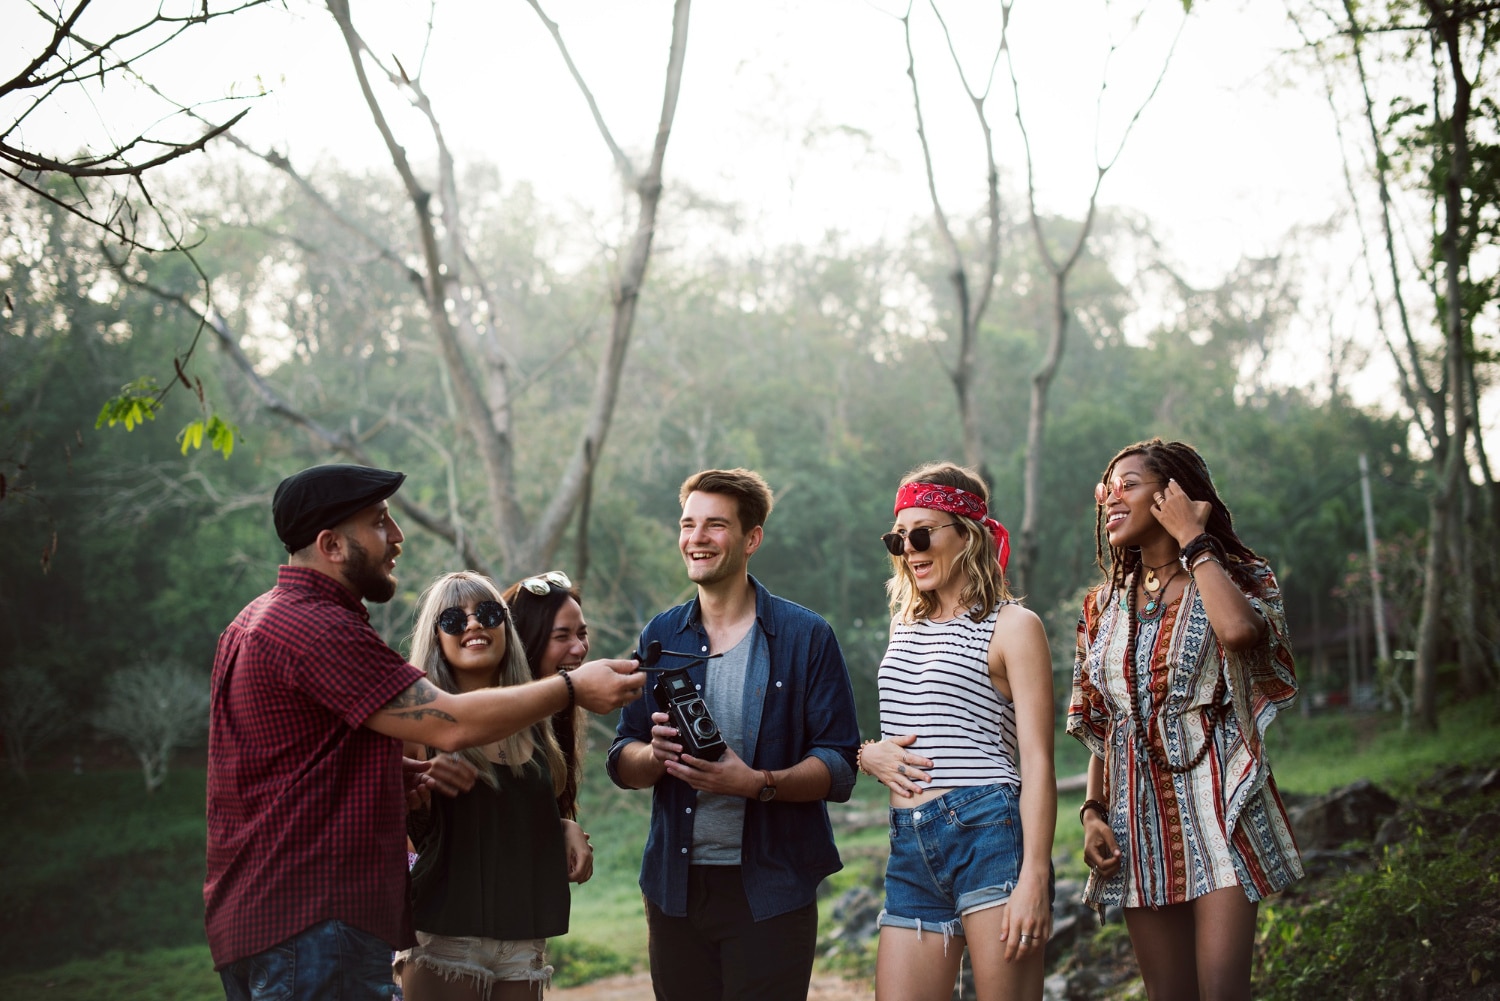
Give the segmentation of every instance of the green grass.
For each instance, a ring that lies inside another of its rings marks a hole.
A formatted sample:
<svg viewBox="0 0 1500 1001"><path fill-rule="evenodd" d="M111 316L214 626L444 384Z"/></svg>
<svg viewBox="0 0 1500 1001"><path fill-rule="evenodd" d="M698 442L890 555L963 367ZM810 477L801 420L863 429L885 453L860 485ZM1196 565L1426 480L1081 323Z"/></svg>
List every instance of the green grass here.
<svg viewBox="0 0 1500 1001"><path fill-rule="evenodd" d="M7 775L0 779L0 842L10 846L0 866L0 996L111 1001L138 998L191 1001L220 995L203 936L201 890L204 861L204 774L202 769L181 769L154 798L142 794L139 772L42 773L26 785ZM1277 783L1289 790L1316 794L1365 776L1400 795L1441 765L1500 760L1500 698L1492 696L1445 708L1439 734L1407 732L1392 715L1285 715L1269 732ZM551 947L559 985L646 965L646 930L637 874L650 811L650 793L617 791L600 773L589 773L583 793L581 818L597 849L594 879L573 891L571 934ZM829 880L820 902L825 932L832 904L845 889L861 883L874 886L887 842L883 823L837 837L847 868ZM1060 801L1054 853L1061 876L1081 869L1076 811L1080 793ZM1057 736L1057 771L1062 777L1081 771L1087 759L1072 737ZM885 804L885 790L868 778L860 778L854 796L861 809L878 812ZM825 964L832 969L859 970L867 958L844 955Z"/></svg>
<svg viewBox="0 0 1500 1001"><path fill-rule="evenodd" d="M158 948L203 944L204 806L202 769L173 772L154 796L145 796L138 772L68 773L38 774L26 785L8 774L0 783L0 797L8 806L0 815L0 842L9 846L0 873L0 942L5 942L3 968L8 971L37 970L119 949L131 953Z"/></svg>
<svg viewBox="0 0 1500 1001"><path fill-rule="evenodd" d="M213 1001L224 997L218 974L214 972L207 945L127 951L110 951L96 958L80 959L43 971L0 975L0 994L12 998L37 998L61 1001Z"/></svg>
<svg viewBox="0 0 1500 1001"><path fill-rule="evenodd" d="M1488 761L1500 756L1500 696L1491 695L1450 705L1442 709L1440 731L1431 734L1402 728L1398 713L1330 713L1301 718L1295 710L1278 718L1267 733L1267 742L1278 787L1290 792L1317 794L1365 777L1395 794L1407 792L1414 780L1443 766Z"/></svg>

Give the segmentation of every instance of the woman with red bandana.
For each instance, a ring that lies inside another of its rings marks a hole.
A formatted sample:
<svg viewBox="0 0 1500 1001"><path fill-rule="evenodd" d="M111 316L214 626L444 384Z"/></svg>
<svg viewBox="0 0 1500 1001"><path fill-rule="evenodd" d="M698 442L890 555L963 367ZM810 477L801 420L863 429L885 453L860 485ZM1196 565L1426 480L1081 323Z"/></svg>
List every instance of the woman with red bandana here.
<svg viewBox="0 0 1500 1001"><path fill-rule="evenodd" d="M889 788L891 849L877 955L876 997L904 1001L944 1001L951 996L966 942L979 1000L1042 998L1046 941L1051 931L1051 852L1056 814L1051 660L1041 621L1011 597L1003 573L1009 555L1008 532L988 514L988 488L973 470L943 462L923 466L904 477L896 498L894 530L882 538L892 558L890 642L878 672L882 737L861 747L859 766Z"/></svg>
<svg viewBox="0 0 1500 1001"><path fill-rule="evenodd" d="M1202 457L1188 444L1156 438L1129 446L1112 458L1096 488L1096 552L1107 579L1087 594L1080 622L1067 729L1093 752L1082 809L1085 860L1092 868L1084 899L1094 907L1121 906L1150 1001L1249 999L1257 901L1302 876L1301 862L1267 760L1262 736L1277 712L1292 703L1297 687L1279 588L1269 566L1238 538Z"/></svg>

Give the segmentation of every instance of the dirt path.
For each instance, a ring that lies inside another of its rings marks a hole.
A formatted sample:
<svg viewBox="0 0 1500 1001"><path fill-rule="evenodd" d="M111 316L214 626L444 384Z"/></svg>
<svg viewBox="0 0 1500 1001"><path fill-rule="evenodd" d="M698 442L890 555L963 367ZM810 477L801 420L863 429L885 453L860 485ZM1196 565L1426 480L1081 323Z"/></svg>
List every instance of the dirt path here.
<svg viewBox="0 0 1500 1001"><path fill-rule="evenodd" d="M654 1001L648 973L638 973L607 978L574 988L548 991L545 996L548 1001ZM808 997L809 1001L869 1001L873 996L873 989L868 985L829 976L814 976Z"/></svg>

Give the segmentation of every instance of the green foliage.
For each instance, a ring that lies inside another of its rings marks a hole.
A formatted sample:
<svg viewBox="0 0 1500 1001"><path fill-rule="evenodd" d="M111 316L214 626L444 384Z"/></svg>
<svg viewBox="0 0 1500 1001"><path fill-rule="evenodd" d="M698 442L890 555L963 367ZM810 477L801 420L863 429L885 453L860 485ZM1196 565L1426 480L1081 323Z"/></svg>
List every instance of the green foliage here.
<svg viewBox="0 0 1500 1001"><path fill-rule="evenodd" d="M0 872L0 898L7 902L0 914L0 940L14 944L7 952L6 969L14 973L45 969L73 960L122 949L133 953L203 944L204 773L199 769L170 775L155 797L142 796L138 772L72 773L53 771L25 786L9 776L0 781L0 796L8 805L0 814L0 839L13 848ZM11 996L34 997L30 991L11 991Z"/></svg>
<svg viewBox="0 0 1500 1001"><path fill-rule="evenodd" d="M637 965L635 958L624 955L607 946L570 937L548 940L548 962L554 967L553 986L557 988L573 987L609 976L633 972Z"/></svg>
<svg viewBox="0 0 1500 1001"><path fill-rule="evenodd" d="M238 433L238 426L226 421L219 414L211 414L207 420L197 420L189 423L179 432L178 439L181 443L181 454L186 455L190 449L200 449L206 432L209 438L212 450L222 453L226 460L231 456Z"/></svg>
<svg viewBox="0 0 1500 1001"><path fill-rule="evenodd" d="M1461 836L1455 832L1436 837L1418 827L1405 844L1387 849L1372 871L1349 874L1312 899L1294 897L1268 902L1263 909L1257 941L1256 996L1276 1001L1323 1001L1334 998L1393 999L1414 996L1421 982L1420 996L1457 996L1481 984L1494 982L1500 966L1500 876L1494 864L1500 835L1487 815Z"/></svg>
<svg viewBox="0 0 1500 1001"><path fill-rule="evenodd" d="M222 996L223 988L206 945L184 947L112 950L101 955L77 959L44 971L0 974L0 992L14 998L47 998L53 1001L201 1001Z"/></svg>
<svg viewBox="0 0 1500 1001"><path fill-rule="evenodd" d="M122 387L119 394L107 400L102 407L95 422L95 429L123 423L127 431L133 430L136 426L149 420L155 421L160 391L154 376L143 376Z"/></svg>

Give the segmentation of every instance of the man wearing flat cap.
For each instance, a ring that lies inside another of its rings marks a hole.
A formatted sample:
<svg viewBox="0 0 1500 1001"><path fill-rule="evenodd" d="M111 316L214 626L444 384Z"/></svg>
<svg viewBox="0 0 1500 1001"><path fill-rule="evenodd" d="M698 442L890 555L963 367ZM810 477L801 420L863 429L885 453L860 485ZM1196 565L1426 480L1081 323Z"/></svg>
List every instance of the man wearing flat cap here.
<svg viewBox="0 0 1500 1001"><path fill-rule="evenodd" d="M304 469L279 484L272 503L276 531L290 555L273 588L250 603L220 637L213 670L209 738L206 921L208 941L228 999L392 998L391 951L414 944L407 890L402 741L450 750L497 741L576 703L595 712L611 712L638 697L644 684L633 660L602 660L523 686L450 694L436 687L383 641L370 624L364 601L386 602L396 594L394 571L404 537L387 503L405 478L400 472L337 463Z"/></svg>

